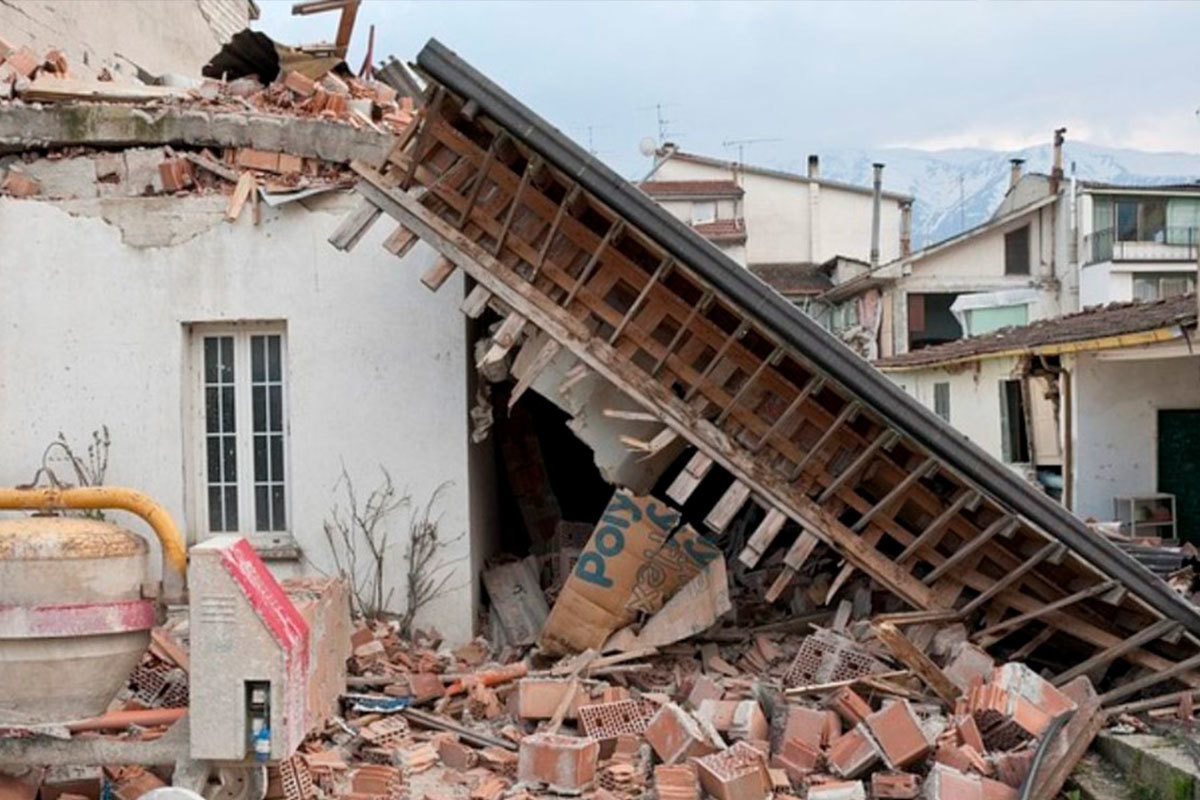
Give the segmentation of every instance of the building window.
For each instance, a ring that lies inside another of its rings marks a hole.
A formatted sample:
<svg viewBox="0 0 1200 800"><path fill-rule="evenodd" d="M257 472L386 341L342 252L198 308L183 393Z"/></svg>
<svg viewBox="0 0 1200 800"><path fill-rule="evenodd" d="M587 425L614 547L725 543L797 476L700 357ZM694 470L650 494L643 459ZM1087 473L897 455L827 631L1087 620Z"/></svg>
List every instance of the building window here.
<svg viewBox="0 0 1200 800"><path fill-rule="evenodd" d="M923 294L909 293L907 297L907 322L909 350L963 338L963 330L950 308L959 295L950 293L931 293Z"/></svg>
<svg viewBox="0 0 1200 800"><path fill-rule="evenodd" d="M1164 299L1188 293L1195 290L1196 278L1194 274L1182 272L1164 272L1160 273L1133 273L1133 299L1140 301L1150 301Z"/></svg>
<svg viewBox="0 0 1200 800"><path fill-rule="evenodd" d="M934 410L937 415L946 422L950 422L950 382L937 382L933 384L934 406Z"/></svg>
<svg viewBox="0 0 1200 800"><path fill-rule="evenodd" d="M714 222L717 218L717 205L716 201L694 201L692 204L692 225Z"/></svg>
<svg viewBox="0 0 1200 800"><path fill-rule="evenodd" d="M999 385L1000 396L1001 440L1003 460L1009 463L1028 463L1030 460L1022 384L1021 380L1000 380Z"/></svg>
<svg viewBox="0 0 1200 800"><path fill-rule="evenodd" d="M1116 241L1165 242L1167 215L1167 203L1165 199L1144 199L1130 200L1122 199L1115 202Z"/></svg>
<svg viewBox="0 0 1200 800"><path fill-rule="evenodd" d="M191 351L197 382L196 410L198 427L196 486L196 523L202 533L274 534L288 531L289 473L287 456L286 346L283 325L247 324L227 326L193 326Z"/></svg>
<svg viewBox="0 0 1200 800"><path fill-rule="evenodd" d="M1005 251L1005 275L1030 275L1030 226L1026 225L1005 235L1004 239Z"/></svg>

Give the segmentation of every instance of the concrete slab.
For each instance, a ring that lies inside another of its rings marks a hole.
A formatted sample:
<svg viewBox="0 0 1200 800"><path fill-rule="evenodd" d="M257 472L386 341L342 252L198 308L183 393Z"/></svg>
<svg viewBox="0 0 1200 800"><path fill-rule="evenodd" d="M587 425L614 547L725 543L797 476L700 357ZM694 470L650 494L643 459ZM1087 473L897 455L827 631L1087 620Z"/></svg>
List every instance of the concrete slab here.
<svg viewBox="0 0 1200 800"><path fill-rule="evenodd" d="M1139 800L1127 783L1123 774L1097 754L1091 753L1086 756L1077 764L1068 781L1068 788L1077 792L1077 800ZM1074 797L1068 792L1066 797Z"/></svg>
<svg viewBox="0 0 1200 800"><path fill-rule="evenodd" d="M1136 797L1158 800L1200 800L1200 740L1191 741L1149 734L1118 734L1103 732L1094 741L1094 749L1110 763L1125 774L1127 784Z"/></svg>

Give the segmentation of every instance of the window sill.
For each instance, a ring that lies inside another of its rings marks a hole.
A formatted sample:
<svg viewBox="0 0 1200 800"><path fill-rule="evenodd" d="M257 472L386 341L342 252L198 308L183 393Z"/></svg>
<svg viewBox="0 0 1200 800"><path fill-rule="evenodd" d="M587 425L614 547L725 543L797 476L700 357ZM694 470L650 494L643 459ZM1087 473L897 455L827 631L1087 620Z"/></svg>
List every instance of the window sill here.
<svg viewBox="0 0 1200 800"><path fill-rule="evenodd" d="M290 536L273 537L269 539L256 537L245 537L262 561L274 562L300 561L302 557L302 550L296 541Z"/></svg>

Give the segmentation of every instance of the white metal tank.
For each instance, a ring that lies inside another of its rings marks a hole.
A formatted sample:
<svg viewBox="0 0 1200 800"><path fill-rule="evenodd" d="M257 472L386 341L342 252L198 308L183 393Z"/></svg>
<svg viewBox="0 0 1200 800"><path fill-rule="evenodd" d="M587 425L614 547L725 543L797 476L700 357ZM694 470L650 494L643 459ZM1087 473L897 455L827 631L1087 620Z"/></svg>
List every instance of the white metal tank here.
<svg viewBox="0 0 1200 800"><path fill-rule="evenodd" d="M50 722L84 718L103 713L144 653L155 618L155 603L142 599L142 585L147 579L148 544L138 534L95 519L52 516L30 516L0 520L0 724Z"/></svg>

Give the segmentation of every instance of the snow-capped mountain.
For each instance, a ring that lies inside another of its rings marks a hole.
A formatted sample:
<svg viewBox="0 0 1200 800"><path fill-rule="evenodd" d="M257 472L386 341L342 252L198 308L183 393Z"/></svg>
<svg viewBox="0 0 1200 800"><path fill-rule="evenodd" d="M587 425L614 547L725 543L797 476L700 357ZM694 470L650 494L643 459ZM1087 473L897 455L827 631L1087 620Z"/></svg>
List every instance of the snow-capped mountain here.
<svg viewBox="0 0 1200 800"><path fill-rule="evenodd" d="M1051 147L1049 143L1016 151L992 151L981 149L931 151L903 148L826 151L821 153L823 177L866 186L871 185L871 162L885 162L884 188L914 196L914 247L919 247L948 237L988 219L1008 188L1011 158L1024 158L1026 171L1049 173L1051 164ZM1148 185L1200 181L1200 154L1151 152L1103 147L1068 140L1064 147L1064 170L1069 178L1072 164L1079 179ZM767 166L804 174L806 167L806 155L783 157L771 164L757 152L754 160Z"/></svg>

